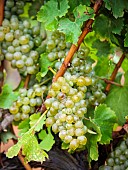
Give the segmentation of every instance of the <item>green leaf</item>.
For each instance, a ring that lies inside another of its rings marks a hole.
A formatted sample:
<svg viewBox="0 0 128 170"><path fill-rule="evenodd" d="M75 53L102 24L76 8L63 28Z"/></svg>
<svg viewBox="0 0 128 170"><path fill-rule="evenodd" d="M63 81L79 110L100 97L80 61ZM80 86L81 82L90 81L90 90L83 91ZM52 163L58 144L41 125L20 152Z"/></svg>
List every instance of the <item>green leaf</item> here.
<svg viewBox="0 0 128 170"><path fill-rule="evenodd" d="M46 136L46 133L42 131L40 135L40 137L42 140L40 144L40 147L44 150L49 151L52 147L55 142L53 135L51 133L51 129L50 128L46 129L48 130L48 134Z"/></svg>
<svg viewBox="0 0 128 170"><path fill-rule="evenodd" d="M42 140L47 136L47 134L45 130L41 130L41 131L38 135L39 139Z"/></svg>
<svg viewBox="0 0 128 170"><path fill-rule="evenodd" d="M98 155L99 157L98 152L98 144L97 144L101 139L101 133L100 129L91 119L90 117L90 120L84 120L84 122L88 129L92 130L93 131L97 133L95 134L86 133L87 141L87 145L88 153L89 161L94 160L98 160Z"/></svg>
<svg viewBox="0 0 128 170"><path fill-rule="evenodd" d="M78 38L81 33L81 29L80 25L79 25L75 22L70 21L68 18L63 18L65 19L61 19L59 22L59 26L58 30L64 33L66 37L66 41L69 42L73 42L75 45L77 42Z"/></svg>
<svg viewBox="0 0 128 170"><path fill-rule="evenodd" d="M68 11L69 6L68 5L68 1L66 0L62 0L58 1L54 0L52 0L48 1L45 5L43 5L37 15L37 17L38 21L43 22L45 24L45 28L49 30L53 30L57 28L58 22L58 17L60 17L65 16L65 15Z"/></svg>
<svg viewBox="0 0 128 170"><path fill-rule="evenodd" d="M24 156L25 154L25 160L29 162L32 161L36 161L41 162L45 161L45 157L49 157L48 156L40 147L36 138L33 134L30 134L28 142L23 145L22 148L22 152Z"/></svg>
<svg viewBox="0 0 128 170"><path fill-rule="evenodd" d="M119 34L120 36L121 30L122 30L124 25L123 20L123 18L119 18L117 19L113 18L109 18L106 16L102 14L97 17L96 18L94 23L94 27L93 27L97 35L98 35L103 38L111 38L112 34L112 33L117 34Z"/></svg>
<svg viewBox="0 0 128 170"><path fill-rule="evenodd" d="M9 84L5 84L2 89L2 93L0 95L0 108L9 109L13 103L13 102L17 100L18 96L18 93L17 92L13 92L12 88Z"/></svg>
<svg viewBox="0 0 128 170"><path fill-rule="evenodd" d="M121 34L121 30L123 29L124 23L124 19L122 18L117 18L119 19L112 18L111 25L112 29L112 33L117 34L121 35L119 34Z"/></svg>
<svg viewBox="0 0 128 170"><path fill-rule="evenodd" d="M105 6L108 10L112 10L113 14L113 15L115 18L122 17L124 14L124 9L128 9L128 5L127 0L104 0L105 4Z"/></svg>
<svg viewBox="0 0 128 170"><path fill-rule="evenodd" d="M115 65L106 57L107 58L100 57L102 58L98 58L98 61L95 67L94 68L95 72L97 76L106 77L108 77L109 78L113 70Z"/></svg>
<svg viewBox="0 0 128 170"><path fill-rule="evenodd" d="M127 116L128 114L128 90L127 86L125 87L126 86L122 87L114 86L113 87L109 93L105 102L107 105L108 106L114 111L115 111L116 116L117 114L117 120L118 118L117 122L119 125L123 125L124 124L126 120L125 121L125 116Z"/></svg>
<svg viewBox="0 0 128 170"><path fill-rule="evenodd" d="M53 62L51 62L49 61L47 55L49 54L45 53L42 53L39 61L39 65L41 69L40 71L41 73L41 77L43 77L47 74L48 70L48 67L51 66L52 66Z"/></svg>
<svg viewBox="0 0 128 170"><path fill-rule="evenodd" d="M46 116L42 116L41 118L41 113L36 113L30 116L30 127L34 127L34 130L37 132L39 132L42 128L45 123ZM35 126L36 123L38 125ZM39 123L37 123L37 122L38 122Z"/></svg>
<svg viewBox="0 0 128 170"><path fill-rule="evenodd" d="M31 128L29 131L22 135L21 139L20 137L19 139L16 145L15 145L10 148L9 149L6 155L9 158L14 158L12 157L17 156L21 148L22 148L22 152L25 156L25 160L29 162L29 161L33 160L34 161L44 162L42 161L46 160L44 159L48 157L47 153L43 151L40 147L40 145L39 145L37 140L33 133L33 131Z"/></svg>
<svg viewBox="0 0 128 170"><path fill-rule="evenodd" d="M124 43L124 47L128 47L128 24L127 27L126 31L127 31L125 35Z"/></svg>
<svg viewBox="0 0 128 170"><path fill-rule="evenodd" d="M126 73L125 71L124 78L125 78L124 83L124 85L127 89L128 83L128 70Z"/></svg>
<svg viewBox="0 0 128 170"><path fill-rule="evenodd" d="M30 126L29 124L30 120L29 118L24 120L18 125L19 132L18 135L21 136L29 130Z"/></svg>
<svg viewBox="0 0 128 170"><path fill-rule="evenodd" d="M69 6L70 6L69 10L72 11L73 11L73 9L81 4L84 5L90 6L91 2L90 0L85 0L87 1L83 0L72 0L74 1L70 0L69 1Z"/></svg>
<svg viewBox="0 0 128 170"><path fill-rule="evenodd" d="M17 156L21 148L22 144L23 143L18 142L18 143L9 148L7 153L6 154L7 157L10 158L14 158L12 157Z"/></svg>
<svg viewBox="0 0 128 170"><path fill-rule="evenodd" d="M92 47L97 49L97 53L96 54L98 57L107 56L110 54L110 49L111 51L110 44L108 41L101 41L97 39L98 40L94 41Z"/></svg>
<svg viewBox="0 0 128 170"><path fill-rule="evenodd" d="M121 66L125 72L128 71L128 58L125 58Z"/></svg>
<svg viewBox="0 0 128 170"><path fill-rule="evenodd" d="M44 123L44 118L47 111L45 111L36 121L32 120L36 117L35 115L30 119L31 125L33 125L30 129L19 138L17 144L13 146L8 150L7 155L10 159L11 158L17 155L20 149L22 148L22 153L24 154L26 162L27 161L32 161L30 160L42 162L45 160L45 156L46 158L48 157L47 153L43 151L40 147L40 145L39 145L37 140L34 134L39 131L42 127ZM22 128L24 124L28 122L25 122L20 125L20 128ZM48 133L49 134L50 134L49 130ZM35 123L33 126L34 121Z"/></svg>
<svg viewBox="0 0 128 170"><path fill-rule="evenodd" d="M1 132L0 136L1 140L3 143L7 143L9 139L17 139L17 138L12 132L8 131L6 132Z"/></svg>
<svg viewBox="0 0 128 170"><path fill-rule="evenodd" d="M75 8L73 12L75 17L75 21L73 22L67 18L64 18L59 21L59 25L58 30L62 32L66 35L66 41L71 42L75 44L76 44L81 33L81 28L83 24L83 22L87 21L89 19L94 17L94 11L90 8L84 5L79 5L79 6Z"/></svg>
<svg viewBox="0 0 128 170"><path fill-rule="evenodd" d="M100 128L102 136L100 142L102 144L109 144L111 139L112 139L112 135L113 127L117 120L117 118L115 112L108 107L104 104L102 104L98 106L95 110L94 114L94 118L93 120Z"/></svg>

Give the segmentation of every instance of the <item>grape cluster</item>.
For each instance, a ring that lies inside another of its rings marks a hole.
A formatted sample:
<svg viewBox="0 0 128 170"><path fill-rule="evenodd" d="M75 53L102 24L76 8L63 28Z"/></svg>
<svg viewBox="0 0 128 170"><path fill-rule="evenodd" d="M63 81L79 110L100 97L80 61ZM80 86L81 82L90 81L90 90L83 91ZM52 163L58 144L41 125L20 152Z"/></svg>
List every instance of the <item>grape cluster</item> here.
<svg viewBox="0 0 128 170"><path fill-rule="evenodd" d="M85 135L88 131L87 127L83 124L83 120L85 115L87 112L87 107L85 97L85 90L84 87L91 85L92 82L90 77L88 77L80 76L79 78L75 79L75 81L74 82L72 78L72 83L67 81L64 77L59 77L57 81L53 83L51 88L48 93L48 95L52 97L48 99L46 99L45 104L46 108L49 109L48 114L47 112L46 126L52 126L52 130L55 134L58 133L61 140L65 143L69 145L69 149L71 150L75 150L79 148L81 148L86 144L87 140L86 136ZM78 90L79 87L84 89L82 92L82 90Z"/></svg>
<svg viewBox="0 0 128 170"><path fill-rule="evenodd" d="M45 92L47 88L45 87L47 86L43 86L41 87L40 85L36 84L33 86L34 87L27 90L23 88L22 87L19 91L19 96L17 101L13 103L13 104L10 108L10 110L9 108L10 113L14 115L14 120L17 121L23 120L29 117L29 115L35 113L37 107L41 106L43 101L43 95Z"/></svg>
<svg viewBox="0 0 128 170"><path fill-rule="evenodd" d="M17 68L19 71L21 73L25 75L30 74L35 74L38 70L38 66L37 62L39 57L39 53L34 49L40 45L42 41L42 38L40 34L40 25L35 26L31 28L31 25L29 21L27 20L20 21L17 16L13 15L12 15L10 19L11 20L4 19L0 28L0 39L2 52L5 56L5 59L11 62L11 64L13 68Z"/></svg>
<svg viewBox="0 0 128 170"><path fill-rule="evenodd" d="M20 0L16 1L12 0L6 0L4 12L4 18L10 19L12 17L10 16L14 14L18 15L23 14L24 10L23 11L25 3L24 2Z"/></svg>
<svg viewBox="0 0 128 170"><path fill-rule="evenodd" d="M126 170L128 167L128 135L125 140L122 141L118 147L116 147L114 151L110 153L110 155L106 162L106 165L101 166L99 169L100 170Z"/></svg>
<svg viewBox="0 0 128 170"><path fill-rule="evenodd" d="M95 77L95 72L93 70L92 65L93 61L87 56L89 53L89 49L87 47L83 47L78 50L78 51L74 56L71 62L71 64L64 76L69 83L71 79L75 79L73 81L77 80L80 76L90 76L92 79L92 84L88 88L84 87L79 87L79 90L86 90L83 92L86 92L87 90L86 97L86 98L90 106L98 106L99 104L104 102L106 98L106 94L103 91L104 88L98 79L98 78ZM57 61L55 65L57 70L58 68L58 66L62 64L62 62L58 61Z"/></svg>
<svg viewBox="0 0 128 170"><path fill-rule="evenodd" d="M71 45L71 44L65 41L65 36L64 34L59 32L60 31L55 31L51 33L48 37L47 41L46 50L48 53L48 60L50 61L54 61L56 60L61 61L65 57L67 52L68 52Z"/></svg>
<svg viewBox="0 0 128 170"><path fill-rule="evenodd" d="M93 81L92 86L89 87L86 94L86 99L87 97L90 106L93 105L94 106L98 106L99 104L104 102L106 98L106 95L103 91L104 87L103 86L100 82L100 81L97 82L98 79L95 79L93 76L92 79L92 83Z"/></svg>

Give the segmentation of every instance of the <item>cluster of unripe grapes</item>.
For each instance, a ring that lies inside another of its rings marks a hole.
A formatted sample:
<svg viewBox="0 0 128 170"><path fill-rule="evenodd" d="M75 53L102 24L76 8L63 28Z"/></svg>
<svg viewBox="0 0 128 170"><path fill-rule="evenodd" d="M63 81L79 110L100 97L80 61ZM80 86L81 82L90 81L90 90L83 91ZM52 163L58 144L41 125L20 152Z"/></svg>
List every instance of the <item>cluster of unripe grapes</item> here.
<svg viewBox="0 0 128 170"><path fill-rule="evenodd" d="M6 0L6 2L4 10L4 18L10 19L13 14L14 14L18 15L23 14L24 10L24 7L25 3L24 2L20 0L16 1L12 0Z"/></svg>
<svg viewBox="0 0 128 170"><path fill-rule="evenodd" d="M48 52L48 58L50 62L51 60L51 62L56 60L61 61L65 57L67 52L68 52L71 45L72 44L65 41L65 36L64 34L59 32L60 31L55 31L53 32L49 35L48 36L46 47L46 51Z"/></svg>
<svg viewBox="0 0 128 170"><path fill-rule="evenodd" d="M23 75L30 74L34 74L37 72L38 68L37 62L38 60L39 55L38 52L33 48L36 46L40 45L41 41L42 41L41 36L40 37L40 43L37 45L36 38L38 38L38 35L40 35L40 26L34 26L32 29L30 23L28 20L20 21L19 20L14 14L10 19L11 20L4 19L0 28L0 39L2 52L5 56L5 59L11 62L11 66L18 69L20 73L25 74Z"/></svg>
<svg viewBox="0 0 128 170"><path fill-rule="evenodd" d="M45 105L48 110L49 108L48 114L47 112L46 126L51 126L52 130L55 134L58 133L61 140L65 143L69 145L69 150L75 150L79 148L81 148L86 144L87 140L86 136L85 135L88 131L87 127L83 124L83 120L87 111L87 106L85 98L85 92L84 87L86 88L91 85L92 81L90 77L88 77L80 76L79 78L75 79L72 77L69 84L65 77L59 77L57 81L53 83L51 88L48 93L48 94L51 98L45 100ZM71 82L72 80L72 84L71 86Z"/></svg>
<svg viewBox="0 0 128 170"><path fill-rule="evenodd" d="M14 115L14 120L17 121L23 120L29 118L30 115L36 112L36 109L42 105L43 99L43 95L46 91L47 90L46 86L42 86L42 88L40 85L36 84L33 87L33 88L28 89L28 90L24 88L21 88L19 91L19 95L17 101L13 103L13 104L10 108L10 110L9 108L10 113Z"/></svg>
<svg viewBox="0 0 128 170"><path fill-rule="evenodd" d="M33 74L37 73L38 69L38 62L39 54L36 49L40 46L44 37L43 37L40 24L38 23L32 27L30 21L26 19L20 19L20 17L16 15L21 13L22 10L23 12L24 2L22 1L7 0L5 4L5 8L4 17L5 17L2 23L2 26L0 26L0 61L4 59L4 58L9 61L10 61L13 68L17 68L19 72L25 76L28 74ZM10 13L10 15L8 14L6 13ZM13 10L16 9L18 10Z"/></svg>
<svg viewBox="0 0 128 170"><path fill-rule="evenodd" d="M99 104L104 102L106 98L106 95L103 91L104 87L103 86L100 82L97 82L97 78L96 80L93 76L92 78L92 82L93 80L92 86L91 86L87 89L86 98L86 100L87 98L90 106L92 105L94 106L98 106Z"/></svg>
<svg viewBox="0 0 128 170"><path fill-rule="evenodd" d="M110 153L109 157L106 162L106 165L101 166L99 169L100 170L126 170L128 167L128 134L127 137L121 142L119 146L115 148L115 150Z"/></svg>

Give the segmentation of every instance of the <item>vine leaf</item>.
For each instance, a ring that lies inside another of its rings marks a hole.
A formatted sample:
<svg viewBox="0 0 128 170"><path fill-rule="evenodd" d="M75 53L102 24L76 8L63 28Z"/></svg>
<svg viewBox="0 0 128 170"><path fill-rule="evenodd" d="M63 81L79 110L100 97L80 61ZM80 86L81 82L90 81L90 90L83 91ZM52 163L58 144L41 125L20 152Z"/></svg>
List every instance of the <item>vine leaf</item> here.
<svg viewBox="0 0 128 170"><path fill-rule="evenodd" d="M1 140L3 143L7 143L9 139L13 139L11 138L16 139L18 138L13 134L13 133L8 130L7 132L5 131L6 132L1 132L0 136Z"/></svg>
<svg viewBox="0 0 128 170"><path fill-rule="evenodd" d="M38 161L43 162L45 160L45 156L47 158L48 156L40 147L36 138L32 132L32 130L30 130L26 133L20 138L19 139L17 143L18 144L16 144L10 148L9 149L6 155L9 158L14 158L12 157L17 156L21 148L22 148L22 152L25 156L25 160L28 161L28 162L33 160L34 161Z"/></svg>
<svg viewBox="0 0 128 170"><path fill-rule="evenodd" d="M42 162L46 159L44 158L48 158L48 156L46 152L42 149L41 149L39 144L35 135L36 132L40 131L44 123L44 118L46 113L47 113L47 109L41 116L36 119L36 121L32 120L37 116L34 115L33 117L32 116L30 121L32 126L32 124L34 125L32 127L19 138L17 144L16 144L10 148L9 149L6 155L7 155L7 157L11 158L18 155L19 152L22 147L22 153L24 154L25 158L25 160L29 162L30 161L32 161L30 160ZM22 126L28 123L28 119L27 121L21 124L20 123L20 128L24 127ZM33 123L35 122L35 124L33 124Z"/></svg>
<svg viewBox="0 0 128 170"><path fill-rule="evenodd" d="M40 118L40 115L41 117L41 113L36 113L30 116L30 127L33 127L39 119L40 120L37 125L35 126L34 130L38 132L40 131L45 123L46 116L43 116L41 119Z"/></svg>
<svg viewBox="0 0 128 170"><path fill-rule="evenodd" d="M99 157L98 152L98 144L97 144L101 139L101 132L99 127L93 122L91 118L89 119L91 120L84 120L85 123L88 128L89 129L95 132L96 132L96 134L86 133L87 141L87 146L89 155L88 158L89 156L89 161L94 160L98 160L98 155Z"/></svg>
<svg viewBox="0 0 128 170"><path fill-rule="evenodd" d="M44 150L49 151L52 147L55 142L53 135L51 133L51 129L50 128L46 129L48 130L48 132L47 134L45 130L43 130L39 133L39 137L42 141L41 140L40 147Z"/></svg>
<svg viewBox="0 0 128 170"><path fill-rule="evenodd" d="M75 21L74 22L70 20L67 18L62 18L59 22L58 30L62 32L66 35L66 41L70 42L74 42L72 43L76 44L81 33L81 28L83 24L83 22L84 22L91 18L94 18L94 10L84 5L79 5L79 6L75 8L73 12L75 17Z"/></svg>
<svg viewBox="0 0 128 170"><path fill-rule="evenodd" d="M38 21L43 22L45 26L46 29L49 30L55 30L57 28L58 22L58 17L66 16L64 15L66 14L69 7L68 4L68 0L60 0L59 2L55 0L51 0L49 1L44 5L41 8L37 15L37 17Z"/></svg>
<svg viewBox="0 0 128 170"><path fill-rule="evenodd" d="M115 34L119 34L120 36L121 30L122 30L124 25L123 18L117 18L119 19L111 18L111 19L106 16L102 14L98 16L95 20L94 25L94 29L97 35L98 34L100 37L105 38L111 38L112 33Z"/></svg>
<svg viewBox="0 0 128 170"><path fill-rule="evenodd" d="M107 105L108 106L113 110L114 110L116 115L117 115L117 123L122 126L125 123L126 119L125 121L125 116L127 116L128 114L128 91L127 87L128 83L127 85L128 79L128 72L126 72L125 75L125 83L123 87L113 86L107 97L106 101L105 102Z"/></svg>
<svg viewBox="0 0 128 170"><path fill-rule="evenodd" d="M110 53L110 48L111 50L110 45L110 43L106 41L101 41L97 39L98 40L94 41L92 47L97 49L97 51L96 55L100 57L104 56L108 56Z"/></svg>
<svg viewBox="0 0 128 170"><path fill-rule="evenodd" d="M45 53L43 53L40 55L39 64L40 68L40 72L37 73L36 77L39 82L40 82L41 78L45 76L46 75L48 71L48 67L51 66L52 66L52 64L54 63L49 61L47 55L49 54Z"/></svg>
<svg viewBox="0 0 128 170"><path fill-rule="evenodd" d="M122 67L125 72L127 72L128 70L128 58L125 58L122 64Z"/></svg>
<svg viewBox="0 0 128 170"><path fill-rule="evenodd" d="M0 95L0 108L9 109L13 103L13 102L17 100L18 96L18 93L17 92L13 92L12 88L9 84L5 84L2 89L2 93Z"/></svg>
<svg viewBox="0 0 128 170"><path fill-rule="evenodd" d="M108 77L109 78L115 66L112 62L113 61L108 60L107 56L106 58L104 57L105 58L101 57L101 59L99 56L98 61L94 69L97 76L106 77Z"/></svg>
<svg viewBox="0 0 128 170"><path fill-rule="evenodd" d="M29 142L25 143L22 147L22 151L23 155L27 156L26 157L26 161L30 162L30 161L34 160L32 161L38 161L42 162L45 161L45 157L48 158L48 157L47 153L42 150L41 149L36 138L33 134L30 134L29 138Z"/></svg>
<svg viewBox="0 0 128 170"><path fill-rule="evenodd" d="M30 123L29 125L30 119L29 118L24 120L18 125L18 129L20 130L18 134L20 136L21 136L30 129Z"/></svg>
<svg viewBox="0 0 128 170"><path fill-rule="evenodd" d="M12 157L17 156L21 148L22 144L19 142L13 146L10 148L9 148L7 153L6 154L7 157L10 158L14 158Z"/></svg>
<svg viewBox="0 0 128 170"><path fill-rule="evenodd" d="M114 124L117 122L117 118L115 112L108 107L104 104L102 104L98 106L95 110L94 115L94 120L93 118L94 123L98 125L100 128L102 136L100 142L102 144L109 144L111 139L112 139L112 133Z"/></svg>
<svg viewBox="0 0 128 170"><path fill-rule="evenodd" d="M124 43L124 47L128 47L128 24L127 27L126 31L127 29L127 31L125 35Z"/></svg>
<svg viewBox="0 0 128 170"><path fill-rule="evenodd" d="M127 0L121 0L123 1L117 0L104 0L105 4L105 6L108 10L112 10L113 14L113 15L115 18L122 17L124 14L124 10L127 9L128 9L128 5Z"/></svg>

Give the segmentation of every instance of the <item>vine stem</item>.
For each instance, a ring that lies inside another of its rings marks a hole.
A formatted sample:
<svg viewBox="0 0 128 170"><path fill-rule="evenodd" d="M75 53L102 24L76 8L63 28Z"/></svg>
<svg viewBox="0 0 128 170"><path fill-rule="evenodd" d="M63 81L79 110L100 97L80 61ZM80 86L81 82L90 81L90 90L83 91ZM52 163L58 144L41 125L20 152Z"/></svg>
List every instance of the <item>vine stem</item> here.
<svg viewBox="0 0 128 170"><path fill-rule="evenodd" d="M111 75L110 80L112 83L114 81L118 71L121 66L123 61L124 61L125 57L125 54L123 53L119 61L116 65ZM109 81L105 89L105 91L107 94L110 90L111 84Z"/></svg>
<svg viewBox="0 0 128 170"><path fill-rule="evenodd" d="M79 48L85 37L88 33L92 31L92 25L94 21L93 19L89 19L86 23L84 28L81 34L77 43L77 45L72 44L72 45L66 57L59 70L53 79L53 83L54 82L61 76L63 76L66 71L69 64L72 58L75 53ZM97 13L102 4L103 1L101 0L97 0L94 5L94 9L95 13Z"/></svg>
<svg viewBox="0 0 128 170"><path fill-rule="evenodd" d="M77 46L73 44L72 45L66 57L59 70L56 74L52 81L53 82L55 82L59 77L63 76L66 71L68 66L71 61L72 58L75 53L79 48L85 37L88 33L92 31L92 25L94 21L93 19L89 19L85 24L84 28L78 40L77 45ZM94 8L95 13L96 15L98 11L102 4L103 0L97 0L95 3L93 8ZM43 104L45 103L43 103L40 109L40 112L44 112L46 109L45 105ZM50 96L47 96L47 98L50 98Z"/></svg>
<svg viewBox="0 0 128 170"><path fill-rule="evenodd" d="M30 80L31 75L29 74L27 74L24 84L24 88L27 89L28 88L28 84Z"/></svg>
<svg viewBox="0 0 128 170"><path fill-rule="evenodd" d="M122 85L113 81L109 80L105 78L97 77L97 78L102 80L106 83L109 84L107 83L111 84L121 87L122 87Z"/></svg>
<svg viewBox="0 0 128 170"><path fill-rule="evenodd" d="M0 25L2 25L2 23L4 15L4 4L5 0L0 0Z"/></svg>
<svg viewBox="0 0 128 170"><path fill-rule="evenodd" d="M0 25L1 27L4 15L4 4L5 0L0 0ZM0 93L2 91L3 81L4 83L4 79L3 77L0 81ZM4 62L2 61L1 60L0 72L3 72L4 66Z"/></svg>

